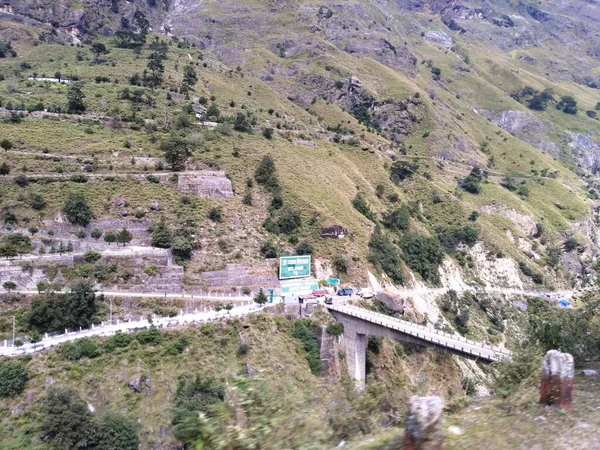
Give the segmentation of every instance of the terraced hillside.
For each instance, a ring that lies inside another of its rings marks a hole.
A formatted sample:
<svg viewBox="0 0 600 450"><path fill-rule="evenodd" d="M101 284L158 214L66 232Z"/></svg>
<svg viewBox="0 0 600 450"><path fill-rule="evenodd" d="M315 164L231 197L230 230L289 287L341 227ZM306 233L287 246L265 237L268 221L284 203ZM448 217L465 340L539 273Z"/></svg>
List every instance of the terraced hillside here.
<svg viewBox="0 0 600 450"><path fill-rule="evenodd" d="M356 1L333 3L250 0L235 1L0 0L0 267L0 339L11 339L14 315L17 336L26 340L79 324L57 316L51 327L30 318L47 305L89 295L89 289L123 292L253 295L261 287L278 287L276 257L288 254L313 254L313 273L321 282L334 275L350 286L386 290L386 296L369 307L513 349L525 333L527 301L514 293L571 290L595 284L598 275L600 119L600 6L595 2ZM445 359L451 382L439 389L415 374L399 402L411 392L430 393L440 389L451 402L472 390L469 378L476 378L480 393L489 392L490 379L476 366ZM169 301L102 299L82 325L135 313L174 314L193 305ZM135 417L152 417L152 426L142 426L143 444L175 441L167 419L108 396L102 402ZM403 352L389 349L372 369L388 393L402 382L395 371ZM44 391L45 368L60 356L54 353L30 364L36 396ZM169 373L157 353L138 355L123 349L123 360ZM337 423L318 439L323 448L352 434ZM328 387L310 378L320 387L305 398L303 377L296 386L306 411ZM229 367L221 382L231 382L236 366L235 349L215 363ZM19 448L32 430L26 422L8 448ZM289 442L276 437L271 442L300 448L309 444L300 438ZM65 381L86 379L74 362ZM394 405L377 421L398 423ZM325 229L346 231L341 239L326 238ZM95 367L89 383L110 375ZM17 291L40 291L40 295L24 299ZM234 332L228 328L215 346Z"/></svg>

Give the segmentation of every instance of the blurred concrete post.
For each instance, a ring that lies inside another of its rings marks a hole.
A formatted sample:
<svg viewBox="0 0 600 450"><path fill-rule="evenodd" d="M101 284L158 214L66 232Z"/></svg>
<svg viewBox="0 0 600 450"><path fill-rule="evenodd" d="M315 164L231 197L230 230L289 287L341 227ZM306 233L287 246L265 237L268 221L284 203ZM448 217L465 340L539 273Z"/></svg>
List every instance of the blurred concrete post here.
<svg viewBox="0 0 600 450"><path fill-rule="evenodd" d="M566 353L562 353L556 350L550 350L545 354L542 364L542 377L540 391L540 403L553 406L567 410L572 408L574 365L572 354Z"/></svg>
<svg viewBox="0 0 600 450"><path fill-rule="evenodd" d="M403 450L442 450L444 442L442 428L442 421L443 403L441 398L436 396L428 397L420 397L414 396L409 401L405 436Z"/></svg>

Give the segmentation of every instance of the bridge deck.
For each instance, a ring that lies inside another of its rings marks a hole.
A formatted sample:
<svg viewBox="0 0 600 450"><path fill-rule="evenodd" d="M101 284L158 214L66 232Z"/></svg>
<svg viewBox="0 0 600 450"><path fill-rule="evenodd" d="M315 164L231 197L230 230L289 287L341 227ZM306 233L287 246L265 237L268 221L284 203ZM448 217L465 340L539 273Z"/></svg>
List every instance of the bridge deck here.
<svg viewBox="0 0 600 450"><path fill-rule="evenodd" d="M494 347L490 345L471 340L435 329L436 328L426 327L362 308L349 305L326 305L329 310L366 321L408 335L436 346L446 348L458 353L462 353L470 356L488 361L497 361L511 358L511 352L507 350Z"/></svg>

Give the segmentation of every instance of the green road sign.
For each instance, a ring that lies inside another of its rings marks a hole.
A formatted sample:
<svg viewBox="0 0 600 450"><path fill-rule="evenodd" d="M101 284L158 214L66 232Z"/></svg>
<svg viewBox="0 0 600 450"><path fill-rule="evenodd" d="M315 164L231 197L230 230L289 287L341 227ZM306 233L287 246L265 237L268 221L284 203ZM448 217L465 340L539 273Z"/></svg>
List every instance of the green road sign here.
<svg viewBox="0 0 600 450"><path fill-rule="evenodd" d="M332 285L336 286L340 285L340 279L336 278L328 278L327 281L328 285Z"/></svg>
<svg viewBox="0 0 600 450"><path fill-rule="evenodd" d="M307 279L305 280L298 280L282 281L280 284L281 296L289 295L308 295L313 291L319 288L318 284L318 280L314 279Z"/></svg>
<svg viewBox="0 0 600 450"><path fill-rule="evenodd" d="M290 256L280 257L279 278L280 279L298 278L310 276L311 256L309 255L305 255L303 256Z"/></svg>

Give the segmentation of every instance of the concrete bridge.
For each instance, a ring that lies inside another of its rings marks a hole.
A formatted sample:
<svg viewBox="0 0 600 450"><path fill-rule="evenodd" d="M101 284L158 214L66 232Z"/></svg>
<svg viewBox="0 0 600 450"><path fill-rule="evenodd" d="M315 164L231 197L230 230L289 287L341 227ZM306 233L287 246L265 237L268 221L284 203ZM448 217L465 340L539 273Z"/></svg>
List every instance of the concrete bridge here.
<svg viewBox="0 0 600 450"><path fill-rule="evenodd" d="M419 325L362 308L349 305L334 305L327 305L328 309L336 319L344 325L344 340L346 348L346 359L349 375L354 378L359 389L365 389L367 336L371 335L390 338L410 343L439 348L470 359L488 362L492 362L511 358L510 352L429 327Z"/></svg>

